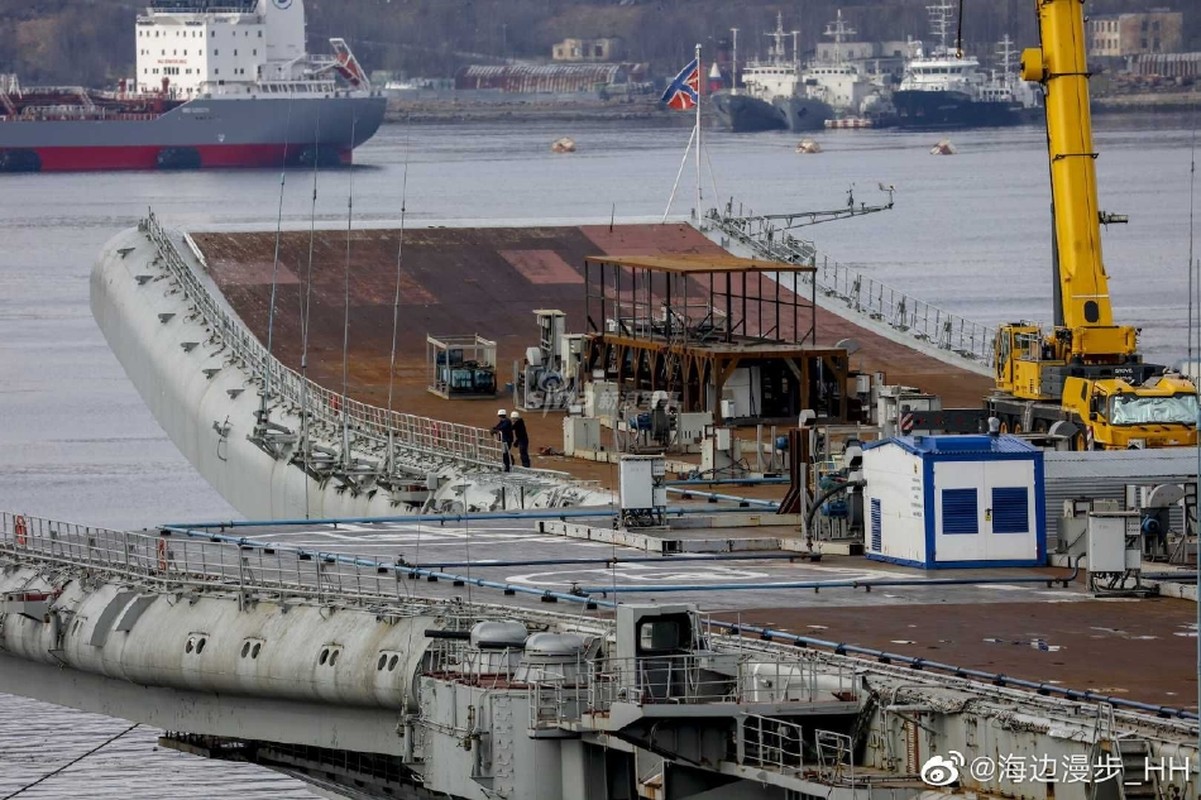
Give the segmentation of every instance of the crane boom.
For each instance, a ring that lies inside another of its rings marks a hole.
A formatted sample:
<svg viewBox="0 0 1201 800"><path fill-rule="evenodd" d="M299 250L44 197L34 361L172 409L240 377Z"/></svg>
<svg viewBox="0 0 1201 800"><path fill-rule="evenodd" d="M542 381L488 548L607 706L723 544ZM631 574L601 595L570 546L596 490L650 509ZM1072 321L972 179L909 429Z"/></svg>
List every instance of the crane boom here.
<svg viewBox="0 0 1201 800"><path fill-rule="evenodd" d="M1097 154L1093 148L1082 0L1041 0L1038 10L1041 46L1023 52L1023 78L1041 83L1045 88L1045 105L1060 296L1055 323L1072 329L1086 325L1111 326L1113 322L1107 279L1102 258L1095 164Z"/></svg>
<svg viewBox="0 0 1201 800"><path fill-rule="evenodd" d="M1022 51L1022 78L1043 85L1052 204L1055 284L1054 327L1048 331L1025 321L1000 326L995 349L996 390L985 405L1007 430L1059 430L1072 437L1078 449L1196 445L1197 393L1192 383L1158 365L1144 363L1137 347L1137 328L1115 324L1100 242L1101 223L1118 220L1099 211L1090 113L1083 0L1035 0L1041 46Z"/></svg>

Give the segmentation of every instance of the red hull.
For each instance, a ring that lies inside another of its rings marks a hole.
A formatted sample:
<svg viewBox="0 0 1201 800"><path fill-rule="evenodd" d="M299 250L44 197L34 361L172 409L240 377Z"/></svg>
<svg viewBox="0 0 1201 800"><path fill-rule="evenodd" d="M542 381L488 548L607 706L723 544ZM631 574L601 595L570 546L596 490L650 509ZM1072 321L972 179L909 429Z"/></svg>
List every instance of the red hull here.
<svg viewBox="0 0 1201 800"><path fill-rule="evenodd" d="M168 168L276 168L284 164L285 154L292 163L300 154L300 149L295 145L288 147L282 144L258 144L254 145L204 145L187 148L163 148L156 146L84 147L50 147L34 149L40 160L40 172L124 170L154 170ZM199 157L199 164L164 165L159 159L164 150L181 150L194 151ZM352 163L351 149L337 152L338 161L345 165Z"/></svg>

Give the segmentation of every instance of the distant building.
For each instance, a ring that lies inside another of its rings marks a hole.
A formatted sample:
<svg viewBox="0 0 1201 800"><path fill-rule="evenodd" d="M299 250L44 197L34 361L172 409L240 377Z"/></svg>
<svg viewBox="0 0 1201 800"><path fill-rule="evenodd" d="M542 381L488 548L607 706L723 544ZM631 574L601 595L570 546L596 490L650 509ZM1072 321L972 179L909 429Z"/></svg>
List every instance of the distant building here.
<svg viewBox="0 0 1201 800"><path fill-rule="evenodd" d="M595 91L599 88L633 84L646 80L646 64L566 64L545 64L470 65L462 68L455 74L455 90L493 90L522 93L565 93Z"/></svg>
<svg viewBox="0 0 1201 800"><path fill-rule="evenodd" d="M1201 77L1201 52L1183 52L1185 53L1147 54L1131 57L1126 70L1134 75L1163 78L1196 80Z"/></svg>
<svg viewBox="0 0 1201 800"><path fill-rule="evenodd" d="M611 62L620 58L622 47L621 39L613 37L609 38L588 39L570 38L552 46L552 60L558 62Z"/></svg>
<svg viewBox="0 0 1201 800"><path fill-rule="evenodd" d="M1163 10L1154 10L1146 12L1137 12L1091 16L1087 21L1086 27L1089 55L1095 57L1118 57L1157 53L1168 53L1181 51L1183 44L1183 12Z"/></svg>

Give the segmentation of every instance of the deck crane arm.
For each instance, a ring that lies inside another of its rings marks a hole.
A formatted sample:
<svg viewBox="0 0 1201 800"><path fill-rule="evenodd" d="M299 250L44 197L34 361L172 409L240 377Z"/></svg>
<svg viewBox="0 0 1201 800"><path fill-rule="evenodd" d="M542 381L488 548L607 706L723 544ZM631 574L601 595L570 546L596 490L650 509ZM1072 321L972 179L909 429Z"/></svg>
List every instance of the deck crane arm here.
<svg viewBox="0 0 1201 800"><path fill-rule="evenodd" d="M1197 395L1192 383L1158 365L1144 364L1138 351L1136 327L1114 324L1100 241L1101 224L1121 219L1099 211L1091 123L1083 0L1035 0L1041 45L1022 52L1022 78L1043 85L1053 218L1054 326L1049 332L1025 321L1000 326L995 349L996 390L986 403L989 414L999 418L1004 430L1062 430L1073 436L1077 448L1153 447L1196 444Z"/></svg>
<svg viewBox="0 0 1201 800"><path fill-rule="evenodd" d="M1101 212L1098 206L1095 160L1098 154L1093 150L1083 0L1037 0L1041 47L1026 49L1022 55L1023 79L1042 83L1044 91L1056 257L1055 278L1057 293L1054 311L1056 327L1072 334L1064 356L1085 361L1119 362L1136 352L1136 330L1130 326L1114 326L1100 239Z"/></svg>

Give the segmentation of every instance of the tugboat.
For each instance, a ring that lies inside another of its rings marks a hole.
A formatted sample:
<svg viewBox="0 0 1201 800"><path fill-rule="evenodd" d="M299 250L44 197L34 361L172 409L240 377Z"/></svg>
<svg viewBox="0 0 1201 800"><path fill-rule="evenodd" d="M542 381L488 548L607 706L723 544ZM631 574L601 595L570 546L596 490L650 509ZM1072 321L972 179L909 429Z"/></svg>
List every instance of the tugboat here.
<svg viewBox="0 0 1201 800"><path fill-rule="evenodd" d="M1006 62L1000 75L989 76L981 69L977 57L952 53L945 44L951 26L953 7L948 0L929 6L932 32L939 43L928 54L920 42L911 42L911 56L900 85L892 97L899 127L929 129L1008 126L1031 120L1038 106L1036 94L1022 90ZM1007 40L1010 56L1003 56L1007 61L1012 55L1012 42Z"/></svg>

